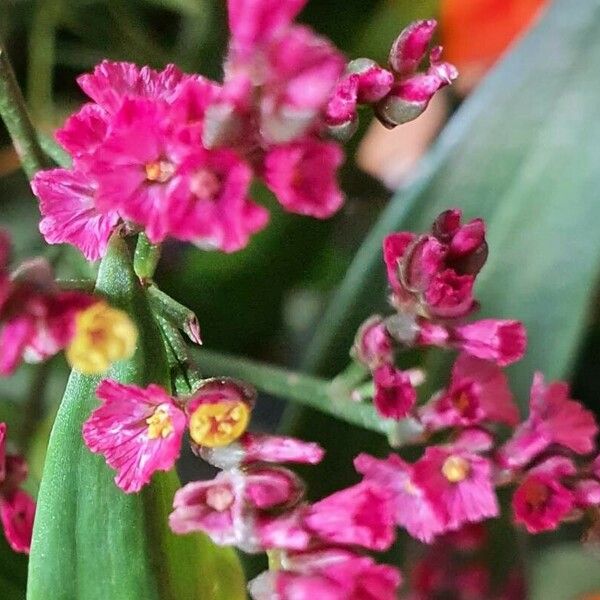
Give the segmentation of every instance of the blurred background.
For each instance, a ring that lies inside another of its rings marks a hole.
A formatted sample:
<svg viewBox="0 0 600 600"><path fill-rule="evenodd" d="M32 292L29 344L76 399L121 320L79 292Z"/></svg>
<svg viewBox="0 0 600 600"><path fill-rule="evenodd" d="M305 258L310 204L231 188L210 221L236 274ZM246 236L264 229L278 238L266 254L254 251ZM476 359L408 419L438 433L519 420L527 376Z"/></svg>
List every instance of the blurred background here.
<svg viewBox="0 0 600 600"><path fill-rule="evenodd" d="M572 380L576 396L597 412L600 408L600 339L597 277L600 264L600 122L597 115L600 104L600 3L596 0L393 0L311 0L300 19L333 40L350 58L368 56L384 64L392 40L411 19L436 17L440 20L439 40L445 47L445 59L456 64L462 74L454 86L437 97L423 117L390 133L363 114L360 129L347 148L348 159L341 176L348 203L336 217L324 222L283 213L265 190L255 189L255 197L271 209L271 223L244 251L231 255L202 252L187 245L167 244L157 277L159 286L199 315L205 347L332 377L345 366L355 329L366 316L385 307L385 288L379 248L384 233L403 228L425 229L437 213L453 205L463 208L468 219L483 215L489 222L490 261L478 282L483 315L523 319L530 331L530 352L510 373L522 408L526 407L533 370ZM161 67L172 61L185 70L218 79L227 38L224 0L0 0L0 31L38 129L48 134L85 100L74 79L105 57ZM500 521L492 527L490 548L495 581L506 581L513 566L526 565L530 576L530 598L580 599L600 588L600 568L570 542L582 533L579 529L540 536L528 548ZM386 454L385 440L307 410L288 407L278 398L260 397L253 427L272 430L279 426L327 446L326 463L305 473L314 497L356 480L350 460L360 450ZM45 442L68 374L61 356L44 367L25 367L12 379L0 381L0 414L32 461L31 492L41 474ZM46 252L37 229L38 209L5 131L0 130L0 223L14 235L18 259ZM432 385L443 380L448 365L436 356L408 357L426 364ZM69 276L86 274L89 267L72 252L59 268ZM187 455L180 466L186 479L202 476L196 461ZM565 581L561 568L583 572L580 589ZM0 571L7 581L21 576L10 560ZM390 560L402 560L409 554L402 539ZM539 577L538 557L549 576ZM247 561L249 573L257 568L256 562Z"/></svg>

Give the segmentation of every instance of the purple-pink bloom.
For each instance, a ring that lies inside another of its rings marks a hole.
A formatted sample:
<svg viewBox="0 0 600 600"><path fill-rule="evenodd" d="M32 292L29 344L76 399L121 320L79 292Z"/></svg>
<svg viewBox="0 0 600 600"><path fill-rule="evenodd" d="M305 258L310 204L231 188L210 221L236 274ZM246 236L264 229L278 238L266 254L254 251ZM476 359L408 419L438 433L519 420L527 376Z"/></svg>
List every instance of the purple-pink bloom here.
<svg viewBox="0 0 600 600"><path fill-rule="evenodd" d="M405 418L411 411L416 401L417 396L416 391L411 382L409 374L389 364L383 364L375 369L373 378L375 386L375 391L373 399L374 406L379 414L384 417L399 420Z"/></svg>
<svg viewBox="0 0 600 600"><path fill-rule="evenodd" d="M103 213L99 212L95 202L97 187L95 181L82 171L61 169L52 169L38 172L34 177L31 183L34 194L39 198L42 217L40 224L40 231L48 244L69 243L79 248L88 260L97 260L105 254L109 239L120 221L119 213L113 210Z"/></svg>
<svg viewBox="0 0 600 600"><path fill-rule="evenodd" d="M524 525L529 533L537 533L556 529L563 519L576 507L576 494L562 483L561 478L575 475L576 468L572 461L565 457L553 457L541 463L527 473L513 495L512 504L515 522Z"/></svg>
<svg viewBox="0 0 600 600"><path fill-rule="evenodd" d="M494 363L472 357L465 353L461 353L454 364L449 387L435 395L419 412L421 420L428 429L437 430L455 426L462 427L474 425L486 421L504 423L513 427L519 422L519 415L504 372Z"/></svg>
<svg viewBox="0 0 600 600"><path fill-rule="evenodd" d="M137 492L149 481L156 470L171 470L180 453L181 443L187 420L184 412L162 388L153 384L146 388L118 383L113 380L102 380L95 393L102 403L99 408L95 409L83 426L83 438L90 451L103 455L108 465L117 471L115 483L127 493Z"/></svg>
<svg viewBox="0 0 600 600"><path fill-rule="evenodd" d="M16 552L29 553L31 543L36 504L32 497L20 488L11 493L0 497L0 518L6 538L11 548Z"/></svg>
<svg viewBox="0 0 600 600"><path fill-rule="evenodd" d="M343 203L343 196L338 186L336 172L343 159L342 149L335 142L327 142L311 138L276 147L267 152L264 163L264 179L266 184L287 211L319 218L328 218L337 211Z"/></svg>
<svg viewBox="0 0 600 600"><path fill-rule="evenodd" d="M76 159L93 153L106 136L109 126L109 115L99 104L87 103L82 106L80 110L69 117L63 126L55 132L55 136L60 145L72 156Z"/></svg>
<svg viewBox="0 0 600 600"><path fill-rule="evenodd" d="M353 356L360 362L371 369L375 369L384 364L388 364L392 362L394 352L392 339L382 319L378 314L371 317L361 325L356 335L354 344L352 350Z"/></svg>
<svg viewBox="0 0 600 600"><path fill-rule="evenodd" d="M332 127L338 127L355 122L358 117L357 111L358 93L359 78L357 74L351 73L345 75L339 79L328 102L325 112L325 120L328 125Z"/></svg>
<svg viewBox="0 0 600 600"><path fill-rule="evenodd" d="M413 466L405 462L397 454L390 454L387 459L377 459L367 454L360 454L354 461L355 468L364 476L365 480L375 482L391 495L394 508L394 516L396 524L405 528L410 535L426 543L431 543L436 536L444 532L444 513L438 510L437 506L428 499L424 490L415 483L413 477Z"/></svg>
<svg viewBox="0 0 600 600"><path fill-rule="evenodd" d="M394 522L393 507L390 495L375 482L366 481L335 493L312 505L305 516L305 525L325 543L359 545L372 550L384 550L390 547L394 540Z"/></svg>
<svg viewBox="0 0 600 600"><path fill-rule="evenodd" d="M530 415L515 431L512 437L500 450L499 457L502 463L511 469L524 466L554 444L564 447L578 454L589 454L595 449L595 438L598 432L598 427L593 413L586 409L578 402L570 398L569 385L563 382L552 382L546 386L542 373L535 373L530 398Z"/></svg>
<svg viewBox="0 0 600 600"><path fill-rule="evenodd" d="M423 456L414 465L413 477L416 484L425 491L428 499L444 517L444 531L450 531L458 529L467 523L475 523L498 515L499 509L492 479L492 470L490 462L485 458L458 445L445 447L428 447Z"/></svg>

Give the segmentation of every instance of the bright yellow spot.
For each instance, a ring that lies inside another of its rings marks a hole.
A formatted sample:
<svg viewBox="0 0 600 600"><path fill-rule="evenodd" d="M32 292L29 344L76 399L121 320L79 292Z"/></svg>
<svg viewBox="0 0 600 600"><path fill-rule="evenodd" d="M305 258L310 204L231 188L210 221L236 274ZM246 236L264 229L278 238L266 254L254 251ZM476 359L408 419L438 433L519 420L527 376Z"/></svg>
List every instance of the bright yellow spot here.
<svg viewBox="0 0 600 600"><path fill-rule="evenodd" d="M243 401L225 401L213 403L200 404L191 415L189 426L191 438L199 445L209 447L221 447L229 444L242 435L246 429L250 418L250 407Z"/></svg>
<svg viewBox="0 0 600 600"><path fill-rule="evenodd" d="M442 466L442 473L447 480L452 483L458 483L464 480L470 474L470 466L467 460L461 457L452 455L445 460Z"/></svg>
<svg viewBox="0 0 600 600"><path fill-rule="evenodd" d="M148 425L147 435L149 439L164 438L168 437L174 431L171 418L167 408L161 404L148 419L145 420Z"/></svg>
<svg viewBox="0 0 600 600"><path fill-rule="evenodd" d="M76 315L75 334L66 352L66 356L69 363L75 370L88 375L99 374L106 372L112 363L132 356L135 350L137 339L137 328L125 312L111 307L104 302L99 302Z"/></svg>
<svg viewBox="0 0 600 600"><path fill-rule="evenodd" d="M166 183L173 175L175 170L174 166L170 161L160 160L145 164L146 179L151 182Z"/></svg>

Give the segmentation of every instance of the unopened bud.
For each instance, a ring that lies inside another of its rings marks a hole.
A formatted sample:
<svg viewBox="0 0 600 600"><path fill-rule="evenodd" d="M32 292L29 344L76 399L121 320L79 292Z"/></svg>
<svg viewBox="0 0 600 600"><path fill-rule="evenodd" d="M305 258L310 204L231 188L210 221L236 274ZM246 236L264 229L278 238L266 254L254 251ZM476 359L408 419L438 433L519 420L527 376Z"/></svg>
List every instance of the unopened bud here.
<svg viewBox="0 0 600 600"><path fill-rule="evenodd" d="M433 20L423 20L412 23L401 32L394 42L391 48L389 58L389 64L393 71L402 76L409 75L415 73L420 63L424 58L437 25L437 21Z"/></svg>
<svg viewBox="0 0 600 600"><path fill-rule="evenodd" d="M348 73L356 77L357 85L357 94L358 102L366 104L377 102L386 96L390 91L394 82L394 75L389 71L379 66L375 61L365 58L360 58L350 62L347 67Z"/></svg>

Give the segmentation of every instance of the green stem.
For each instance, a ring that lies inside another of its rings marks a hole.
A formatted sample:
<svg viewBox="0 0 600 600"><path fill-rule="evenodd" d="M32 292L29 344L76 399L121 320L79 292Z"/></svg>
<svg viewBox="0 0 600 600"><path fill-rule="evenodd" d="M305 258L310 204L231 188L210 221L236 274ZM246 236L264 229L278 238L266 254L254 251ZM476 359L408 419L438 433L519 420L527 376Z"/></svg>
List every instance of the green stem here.
<svg viewBox="0 0 600 600"><path fill-rule="evenodd" d="M212 376L229 376L244 380L252 384L261 391L302 404L347 422L388 436L397 430L397 426L393 421L381 418L371 404L352 402L350 394L352 390L338 385L334 386L328 380L306 375L232 356L202 349L196 349L191 352L196 358L203 373Z"/></svg>
<svg viewBox="0 0 600 600"><path fill-rule="evenodd" d="M152 284L148 289L148 295L150 303L155 313L156 313L184 332L193 343L200 345L202 342L200 336L200 330L198 320L194 312L182 305Z"/></svg>
<svg viewBox="0 0 600 600"><path fill-rule="evenodd" d="M72 163L70 155L65 151L49 136L43 133L38 133L37 138L43 152L55 162L59 166L65 168L70 168Z"/></svg>
<svg viewBox="0 0 600 600"><path fill-rule="evenodd" d="M37 171L47 167L48 163L39 143L26 107L25 102L6 52L4 45L0 40L0 114L7 128L16 151L20 158L23 169L30 180Z"/></svg>
<svg viewBox="0 0 600 600"><path fill-rule="evenodd" d="M142 231L138 236L134 257L134 270L140 281L144 284L152 281L156 268L160 259L161 251L161 245L156 245L151 243L146 234Z"/></svg>

